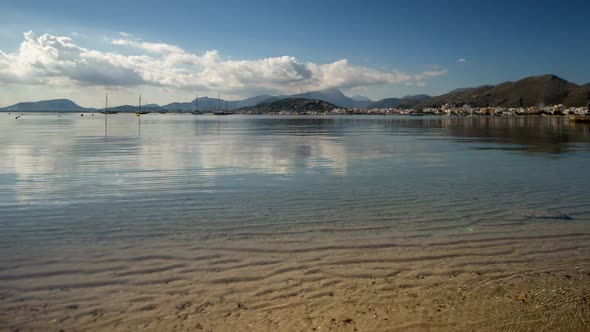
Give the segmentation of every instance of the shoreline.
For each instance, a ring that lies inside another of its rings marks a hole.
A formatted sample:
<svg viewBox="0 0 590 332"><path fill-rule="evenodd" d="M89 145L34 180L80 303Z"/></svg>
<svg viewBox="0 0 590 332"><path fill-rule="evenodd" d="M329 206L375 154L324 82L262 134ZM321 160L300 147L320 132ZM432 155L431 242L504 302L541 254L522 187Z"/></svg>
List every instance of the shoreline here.
<svg viewBox="0 0 590 332"><path fill-rule="evenodd" d="M150 112L146 114L142 114L142 116L149 115L173 115L218 116L222 117L231 116L324 116L347 117L353 116L396 117L410 117L418 119L424 117L438 117L461 118L473 117L474 118L516 118L537 117L560 118L567 118L573 114L562 114L558 115L540 114L506 115L472 114L473 115L441 114L423 114L419 115L405 114L391 114L369 113L332 114L328 113L262 113L258 114L242 113L223 114L205 113L197 114L190 112ZM72 115L87 114L104 115L104 113L88 111L56 112L52 111L30 111L26 112L10 111L0 111L0 113L24 115L29 114L46 114L50 115L59 114ZM118 112L106 114L109 115L117 115L121 114L130 115L136 115L136 112Z"/></svg>

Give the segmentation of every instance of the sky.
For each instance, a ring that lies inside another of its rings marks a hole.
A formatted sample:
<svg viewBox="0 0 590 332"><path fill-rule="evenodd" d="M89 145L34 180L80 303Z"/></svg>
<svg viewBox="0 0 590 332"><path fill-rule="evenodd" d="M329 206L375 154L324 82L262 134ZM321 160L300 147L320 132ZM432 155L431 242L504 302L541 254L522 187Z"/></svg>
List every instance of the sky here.
<svg viewBox="0 0 590 332"><path fill-rule="evenodd" d="M590 1L370 1L295 0L221 1L61 1L0 0L0 107L19 102L68 97L84 107L102 107L106 91L114 104L135 104L139 93L150 103L164 104L176 101L191 101L195 95L239 99L263 94L278 95L332 88L339 88L348 95L366 96L374 100L418 94L437 95L459 88L517 80L527 76L551 73L578 84L590 83Z"/></svg>

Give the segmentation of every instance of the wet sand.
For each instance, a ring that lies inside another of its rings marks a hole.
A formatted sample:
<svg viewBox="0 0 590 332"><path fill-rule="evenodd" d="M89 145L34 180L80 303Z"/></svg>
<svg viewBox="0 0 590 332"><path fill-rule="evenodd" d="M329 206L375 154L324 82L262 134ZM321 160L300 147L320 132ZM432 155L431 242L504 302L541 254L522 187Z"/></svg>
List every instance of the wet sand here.
<svg viewBox="0 0 590 332"><path fill-rule="evenodd" d="M159 331L301 331L341 330L346 331L439 331L493 331L504 330L527 331L582 331L590 329L590 232L583 222L548 220L509 229L471 230L440 232L373 227L344 229L307 226L204 234L193 238L182 237L145 241L124 241L65 246L59 249L40 246L35 250L2 257L0 273L0 330L19 331L123 331L136 330Z"/></svg>

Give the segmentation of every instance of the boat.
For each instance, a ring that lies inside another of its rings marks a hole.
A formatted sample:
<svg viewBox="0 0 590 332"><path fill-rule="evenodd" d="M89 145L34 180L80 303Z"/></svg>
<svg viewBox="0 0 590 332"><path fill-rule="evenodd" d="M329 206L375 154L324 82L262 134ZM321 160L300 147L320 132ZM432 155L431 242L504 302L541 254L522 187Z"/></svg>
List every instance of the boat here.
<svg viewBox="0 0 590 332"><path fill-rule="evenodd" d="M232 115L233 113L228 110L228 105L226 100L225 102L225 110L222 110L221 107L221 101L220 94L218 94L218 110L211 113L214 115Z"/></svg>
<svg viewBox="0 0 590 332"><path fill-rule="evenodd" d="M100 114L106 114L104 115L113 114L118 114L118 112L117 111L109 110L108 105L108 94L107 92L105 99L105 107L103 111L99 111Z"/></svg>
<svg viewBox="0 0 590 332"><path fill-rule="evenodd" d="M137 112L135 112L136 116L138 116L148 114L151 112L147 111L142 111L141 108L141 93L139 96L139 107Z"/></svg>
<svg viewBox="0 0 590 332"><path fill-rule="evenodd" d="M569 121L577 123L590 123L590 113L586 113L585 115L570 115L569 117Z"/></svg>
<svg viewBox="0 0 590 332"><path fill-rule="evenodd" d="M198 110L198 94L196 94L195 105L195 110L192 112L190 113L197 115L201 115L204 113Z"/></svg>

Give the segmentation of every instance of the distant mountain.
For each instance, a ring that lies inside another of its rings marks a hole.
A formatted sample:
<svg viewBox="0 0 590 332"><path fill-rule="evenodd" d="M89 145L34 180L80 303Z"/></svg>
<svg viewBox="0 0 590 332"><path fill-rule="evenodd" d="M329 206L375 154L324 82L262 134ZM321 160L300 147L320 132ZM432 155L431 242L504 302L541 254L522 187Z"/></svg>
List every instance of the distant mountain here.
<svg viewBox="0 0 590 332"><path fill-rule="evenodd" d="M235 110L239 113L277 113L282 111L286 111L299 113L314 112L323 112L330 111L339 107L326 101L300 98L287 98L260 104L253 106L245 107Z"/></svg>
<svg viewBox="0 0 590 332"><path fill-rule="evenodd" d="M227 110L234 110L245 107L253 106L264 103L269 103L284 99L298 99L319 100L327 102L343 108L364 108L372 102L367 98L366 100L356 100L345 95L339 89L325 89L327 90L314 91L291 95L272 96L268 95L261 95L241 100L231 101L227 101ZM199 111L214 111L220 109L225 110L226 106L226 100L206 97L201 97L198 101L198 107ZM162 106L163 109L171 111L195 111L195 99L191 102L177 102Z"/></svg>
<svg viewBox="0 0 590 332"><path fill-rule="evenodd" d="M413 108L420 109L428 107L439 107L445 104L450 103L460 106L466 104L476 107L495 106L513 107L563 104L568 107L575 106L586 106L590 100L590 82L580 86L553 75L531 76L515 82L507 82L496 85L487 85L476 87L455 89L445 94L433 97L425 95L405 96L401 98L388 98L373 102L369 99L361 96L349 97L345 95L338 89L328 89L297 94L277 96L261 95L241 100L227 101L214 98L204 97L198 98L198 107L200 111L230 110L241 109L261 104L271 104L277 101L289 99L300 99L322 101L341 108ZM83 108L67 98L34 102L23 102L0 109L5 112L92 112L98 110L93 108ZM155 111L174 111L189 112L195 110L195 100L188 102L176 102L161 106L156 104L142 106L142 110ZM134 112L138 110L137 106L123 105L110 108L119 112Z"/></svg>
<svg viewBox="0 0 590 332"><path fill-rule="evenodd" d="M365 96L357 95L355 95L351 97L350 98L357 101L366 101L371 102L371 99Z"/></svg>
<svg viewBox="0 0 590 332"><path fill-rule="evenodd" d="M90 108L85 108L78 105L72 101L67 99L55 99L51 100L46 100L34 102L23 102L3 108L0 108L0 111L7 112L78 112L93 111L96 109Z"/></svg>
<svg viewBox="0 0 590 332"><path fill-rule="evenodd" d="M417 95L407 95L401 98L404 101L410 101L415 100L422 101L431 98L431 96L424 94L421 94Z"/></svg>
<svg viewBox="0 0 590 332"><path fill-rule="evenodd" d="M396 108L401 104L402 100L399 98L388 98L373 102L366 107L370 109L377 108L381 109L388 108Z"/></svg>
<svg viewBox="0 0 590 332"><path fill-rule="evenodd" d="M325 101L340 107L347 108L364 108L368 106L371 102L370 100L356 100L346 96L340 90L336 89L326 89L324 90L314 91L303 93L278 97L282 99L287 98L300 98L314 100L318 100Z"/></svg>
<svg viewBox="0 0 590 332"><path fill-rule="evenodd" d="M430 99L431 97L427 95L411 95L409 96L405 96L401 98L388 98L377 101L372 103L367 106L367 108L413 108L422 101Z"/></svg>
<svg viewBox="0 0 590 332"><path fill-rule="evenodd" d="M470 89L474 89L472 87L468 87L466 88L459 88L452 90L448 92L449 94L452 93L458 93L470 90Z"/></svg>
<svg viewBox="0 0 590 332"><path fill-rule="evenodd" d="M194 111L196 106L194 99L193 101L189 102L176 102L160 106L164 109L168 111L178 111L187 112ZM214 109L217 110L220 104L220 100L206 97L202 97L198 99L198 109L201 110L209 111Z"/></svg>
<svg viewBox="0 0 590 332"><path fill-rule="evenodd" d="M244 107L253 106L262 103L269 102L277 100L277 98L273 96L267 95L261 95L242 100L232 101L228 102L228 108L231 104L231 109L235 109Z"/></svg>
<svg viewBox="0 0 590 332"><path fill-rule="evenodd" d="M111 107L110 106L109 111L120 112L135 112L139 110L138 106L126 105L119 105L121 106Z"/></svg>
<svg viewBox="0 0 590 332"><path fill-rule="evenodd" d="M126 113L128 112L132 113L136 112L140 110L138 106L128 105L119 105L121 106L111 107L108 110L122 113ZM148 104L146 105L142 105L141 107L141 111L156 112L164 111L164 109L158 105L156 104Z"/></svg>
<svg viewBox="0 0 590 332"><path fill-rule="evenodd" d="M439 107L445 104L450 103L460 106L466 104L477 107L496 106L510 107L550 105L561 104L570 107L586 106L590 97L590 86L586 85L580 86L554 75L537 76L529 77L515 82L505 82L494 86L488 85L473 88L459 89L451 91L451 92L422 101L415 106L416 108L435 107Z"/></svg>
<svg viewBox="0 0 590 332"><path fill-rule="evenodd" d="M177 102L161 106L163 109L171 111L194 111L197 105L199 111L215 111L221 108L221 110L225 110L227 101L227 109L232 110L243 107L252 106L260 103L278 99L268 95L262 95L241 100L231 101L216 98L202 97L198 98L198 104L196 105L194 100L190 102Z"/></svg>

